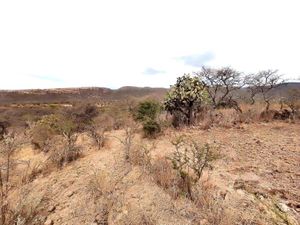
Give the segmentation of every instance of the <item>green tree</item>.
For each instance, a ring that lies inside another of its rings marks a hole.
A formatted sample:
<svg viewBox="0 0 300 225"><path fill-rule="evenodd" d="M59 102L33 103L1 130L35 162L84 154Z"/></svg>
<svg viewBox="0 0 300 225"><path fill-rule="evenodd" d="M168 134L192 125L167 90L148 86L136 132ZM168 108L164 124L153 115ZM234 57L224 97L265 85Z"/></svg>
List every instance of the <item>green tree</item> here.
<svg viewBox="0 0 300 225"><path fill-rule="evenodd" d="M176 79L177 80L176 84L172 86L165 99L164 103L165 109L173 115L178 115L182 116L183 121L189 125L193 123L195 117L202 105L209 102L209 97L207 89L201 80L197 77L192 77L189 75L184 75Z"/></svg>

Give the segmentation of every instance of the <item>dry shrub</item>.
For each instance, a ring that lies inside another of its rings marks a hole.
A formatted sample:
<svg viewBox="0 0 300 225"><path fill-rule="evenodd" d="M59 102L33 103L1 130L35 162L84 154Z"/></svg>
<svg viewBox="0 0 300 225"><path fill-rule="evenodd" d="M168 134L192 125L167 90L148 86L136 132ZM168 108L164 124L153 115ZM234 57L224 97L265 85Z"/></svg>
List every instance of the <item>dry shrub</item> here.
<svg viewBox="0 0 300 225"><path fill-rule="evenodd" d="M240 117L240 113L233 109L220 109L216 110L210 110L203 113L202 114L200 118L198 118L200 128L206 130L214 126L219 127L230 128L240 123L241 122Z"/></svg>
<svg viewBox="0 0 300 225"><path fill-rule="evenodd" d="M90 179L88 185L88 189L94 198L97 199L103 195L107 195L112 192L112 191L114 187L114 182L109 175L109 174L102 170L98 170L100 171L94 171L94 172L90 177Z"/></svg>
<svg viewBox="0 0 300 225"><path fill-rule="evenodd" d="M170 194L173 198L177 198L179 196L180 192L179 187L178 189L179 179L178 175L176 172L173 168L170 162L167 158L163 157L159 158L154 161L151 167L151 172L152 178L156 184L163 188L165 190L170 193Z"/></svg>
<svg viewBox="0 0 300 225"><path fill-rule="evenodd" d="M144 143L142 143L142 144L134 146L134 147L130 153L129 159L130 157L130 163L134 165L137 165L142 167L144 171L150 171L151 169L151 153L156 147L155 143L148 144Z"/></svg>
<svg viewBox="0 0 300 225"><path fill-rule="evenodd" d="M250 202L247 208L240 208L241 202L239 201L235 202L229 201L226 198L227 193L223 191L220 191L220 189L212 183L209 177L207 179L201 180L195 188L194 193L194 203L199 210L199 213L203 219L204 217L205 223L203 224L229 225L236 224L255 225L266 224L270 224L266 220L265 216L261 217L261 215L255 205Z"/></svg>
<svg viewBox="0 0 300 225"><path fill-rule="evenodd" d="M151 218L154 216L150 216L149 213L145 212L135 211L131 211L126 215L124 215L124 217L122 220L122 224L127 225L153 225L157 224L157 223L154 218Z"/></svg>
<svg viewBox="0 0 300 225"><path fill-rule="evenodd" d="M241 122L240 117L240 113L239 113L232 109L220 109L222 110L218 110L218 114L214 117L214 124L215 124L220 127L229 128L233 127Z"/></svg>
<svg viewBox="0 0 300 225"><path fill-rule="evenodd" d="M104 122L104 124L110 125L111 129L118 130L123 128L127 126L127 125L130 121L132 116L131 113L131 109L134 107L127 102L116 102L106 107L101 110L99 117L100 119L101 117Z"/></svg>
<svg viewBox="0 0 300 225"><path fill-rule="evenodd" d="M82 154L82 149L78 146L76 145L76 141L78 136L75 134L73 135L68 137L68 136L63 137L59 136L56 136L49 145L50 150L51 149L49 158L48 158L51 163L59 167L60 167L79 158Z"/></svg>
<svg viewBox="0 0 300 225"><path fill-rule="evenodd" d="M243 123L251 123L259 121L259 112L253 109L249 109L240 114L240 121Z"/></svg>
<svg viewBox="0 0 300 225"><path fill-rule="evenodd" d="M44 196L33 196L29 194L29 190L21 190L20 194L15 199L14 203L11 202L12 199L9 200L7 205L8 213L6 216L6 220L1 223L3 225L10 225L14 224L19 225L29 225L33 224L40 225L44 224L45 220L44 216L40 215L41 212L43 207L43 203L47 200Z"/></svg>
<svg viewBox="0 0 300 225"><path fill-rule="evenodd" d="M208 224L212 224L225 225L234 224L232 220L232 217L226 213L226 208L225 206L223 197L217 194L217 189L213 184L208 181L210 180L206 180L202 182L201 183L201 184L195 188L194 193L194 202L196 206L200 210L200 214L207 220Z"/></svg>
<svg viewBox="0 0 300 225"><path fill-rule="evenodd" d="M124 129L125 133L123 137L120 138L116 136L111 136L117 139L123 146L124 159L128 162L130 161L130 155L133 148L133 140L135 136L138 129L138 124L131 120L129 120L129 121Z"/></svg>
<svg viewBox="0 0 300 225"><path fill-rule="evenodd" d="M27 163L27 166L21 179L22 184L25 184L33 181L36 177L42 173L45 168L45 166L41 163L31 163L29 160Z"/></svg>
<svg viewBox="0 0 300 225"><path fill-rule="evenodd" d="M273 120L275 115L278 111L276 110L269 110L267 111L262 111L260 115L260 120L264 121L265 122L269 122Z"/></svg>
<svg viewBox="0 0 300 225"><path fill-rule="evenodd" d="M92 137L95 142L96 145L98 150L99 150L103 147L104 147L106 139L105 132L107 131L104 129L97 129L97 127L95 126L91 126L89 130L89 134L91 138Z"/></svg>
<svg viewBox="0 0 300 225"><path fill-rule="evenodd" d="M39 149L45 152L47 152L47 146L50 138L54 135L54 132L50 127L40 124L37 125L33 127L32 132L31 142L33 145L35 149Z"/></svg>

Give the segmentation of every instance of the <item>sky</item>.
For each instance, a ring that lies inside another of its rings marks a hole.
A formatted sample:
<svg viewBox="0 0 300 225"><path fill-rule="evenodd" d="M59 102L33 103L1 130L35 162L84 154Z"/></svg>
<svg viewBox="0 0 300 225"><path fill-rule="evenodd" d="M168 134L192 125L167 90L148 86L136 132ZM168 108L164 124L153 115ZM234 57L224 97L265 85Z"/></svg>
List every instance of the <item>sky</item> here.
<svg viewBox="0 0 300 225"><path fill-rule="evenodd" d="M201 66L221 67L229 66L245 73L253 73L266 69L278 69L285 79L292 80L300 77L300 31L299 27L300 17L300 0L146 0L50 0L0 0L0 89L19 89L73 87L101 87L118 88L122 86L135 86L168 87L176 81L176 77L201 70Z"/></svg>

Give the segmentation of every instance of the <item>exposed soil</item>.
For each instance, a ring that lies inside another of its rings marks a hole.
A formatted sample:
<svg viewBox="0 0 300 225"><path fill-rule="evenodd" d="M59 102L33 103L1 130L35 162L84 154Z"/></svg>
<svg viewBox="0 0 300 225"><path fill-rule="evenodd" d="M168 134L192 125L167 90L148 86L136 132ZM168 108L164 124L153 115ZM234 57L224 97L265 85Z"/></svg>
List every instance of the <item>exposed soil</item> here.
<svg viewBox="0 0 300 225"><path fill-rule="evenodd" d="M22 188L23 204L30 202L38 212L31 224L49 223L65 225L94 224L158 224L171 225L198 224L196 220L202 221L201 224L209 224L205 216L198 218L196 214L198 209L187 199L179 198L175 200L165 191L161 187L157 186L141 168L124 163L122 145L113 136L122 137L124 131L114 131L109 134L108 142L104 148L98 151L86 137L79 140L86 150L83 157L59 170L54 170L50 174L40 175ZM267 222L261 224L299 224L300 202L300 125L281 122L271 122L273 123L245 124L237 128L214 128L204 131L197 128L178 131L170 130L156 140L156 148L152 153L153 159L171 154L173 147L170 142L173 136L182 134L189 135L202 142L214 143L219 146L221 156L214 164L214 168L206 173L202 180L209 179L212 184L216 186L226 205L233 214L245 213L255 221L258 217ZM28 146L15 156L20 159L44 160L45 156L41 153L36 153ZM13 196L17 198L22 192L16 189ZM136 142L147 141L137 137Z"/></svg>

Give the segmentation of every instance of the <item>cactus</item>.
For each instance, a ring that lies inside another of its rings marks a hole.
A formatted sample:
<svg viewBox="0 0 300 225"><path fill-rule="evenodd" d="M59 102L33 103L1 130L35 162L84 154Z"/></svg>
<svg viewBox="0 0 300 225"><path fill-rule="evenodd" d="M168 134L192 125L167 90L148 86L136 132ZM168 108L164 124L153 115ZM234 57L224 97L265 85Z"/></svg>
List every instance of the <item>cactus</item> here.
<svg viewBox="0 0 300 225"><path fill-rule="evenodd" d="M198 77L192 77L189 75L184 74L183 76L177 78L177 81L175 85L171 86L170 91L168 92L164 102L165 109L173 115L180 113L184 122L190 125L194 122L194 118L203 104L209 103L209 96L206 87Z"/></svg>

